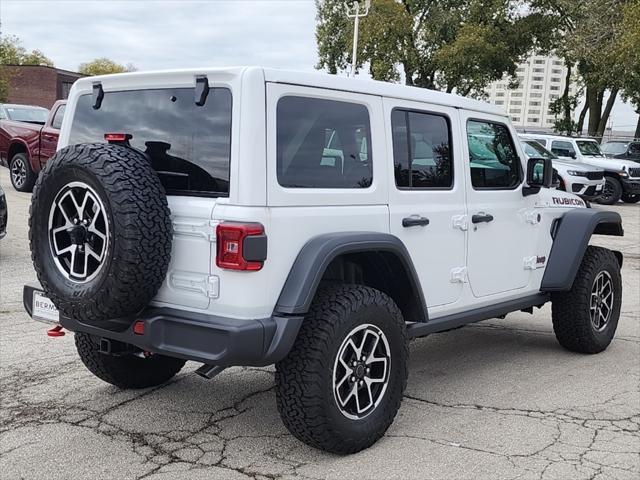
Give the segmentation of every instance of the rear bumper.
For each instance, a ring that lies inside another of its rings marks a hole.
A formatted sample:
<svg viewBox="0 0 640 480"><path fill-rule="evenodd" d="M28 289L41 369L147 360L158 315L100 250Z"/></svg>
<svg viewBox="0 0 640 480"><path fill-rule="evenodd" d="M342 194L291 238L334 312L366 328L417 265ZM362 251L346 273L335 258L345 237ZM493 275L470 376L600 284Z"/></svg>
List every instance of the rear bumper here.
<svg viewBox="0 0 640 480"><path fill-rule="evenodd" d="M134 318L127 321L113 321L110 329L104 328L60 315L60 325L70 331L87 333L98 337L133 345L145 351L220 366L265 366L276 362L285 357L293 345L302 321L302 316L274 316L262 319L242 320L165 308L149 308ZM26 310L32 317L32 302L34 290L40 291L39 286L25 285L23 291L23 302ZM133 323L144 322L144 333L140 335L133 332ZM113 325L123 325L121 330L113 330Z"/></svg>

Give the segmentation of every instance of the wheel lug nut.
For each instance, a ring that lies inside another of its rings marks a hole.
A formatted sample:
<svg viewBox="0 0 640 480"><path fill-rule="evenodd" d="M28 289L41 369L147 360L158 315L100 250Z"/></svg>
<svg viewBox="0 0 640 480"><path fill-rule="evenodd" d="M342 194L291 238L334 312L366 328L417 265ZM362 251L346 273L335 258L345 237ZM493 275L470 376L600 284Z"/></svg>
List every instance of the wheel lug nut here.
<svg viewBox="0 0 640 480"><path fill-rule="evenodd" d="M366 360L366 357L363 355L361 359L363 362Z"/></svg>
<svg viewBox="0 0 640 480"><path fill-rule="evenodd" d="M359 382L359 386L363 386L364 383L363 380L360 380Z"/></svg>
<svg viewBox="0 0 640 480"><path fill-rule="evenodd" d="M370 367L367 367L366 372L369 373L370 373Z"/></svg>
<svg viewBox="0 0 640 480"><path fill-rule="evenodd" d="M356 380L354 376L352 376L350 380L352 381L350 382L355 382L355 380Z"/></svg>

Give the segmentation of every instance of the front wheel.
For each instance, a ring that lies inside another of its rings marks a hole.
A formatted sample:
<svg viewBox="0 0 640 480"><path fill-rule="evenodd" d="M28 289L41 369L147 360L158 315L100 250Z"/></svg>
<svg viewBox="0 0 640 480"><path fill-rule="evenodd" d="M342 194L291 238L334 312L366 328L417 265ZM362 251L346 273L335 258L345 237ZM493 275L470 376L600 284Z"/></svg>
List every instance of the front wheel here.
<svg viewBox="0 0 640 480"><path fill-rule="evenodd" d="M640 194L626 194L626 193L622 195L622 198L623 202L628 203L638 203L640 200Z"/></svg>
<svg viewBox="0 0 640 480"><path fill-rule="evenodd" d="M621 308L622 286L619 263L613 252L605 248L588 246L570 291L555 293L552 298L552 318L554 332L559 343L569 350L582 353L598 353L606 349L612 340L616 330Z"/></svg>
<svg viewBox="0 0 640 480"><path fill-rule="evenodd" d="M598 203L606 205L614 205L621 199L622 195L622 186L620 182L616 179L612 177L607 176L605 179L605 184L601 195L598 201Z"/></svg>
<svg viewBox="0 0 640 480"><path fill-rule="evenodd" d="M24 192L32 192L37 176L33 171L30 165L27 155L24 153L18 153L12 157L9 163L10 177L12 185L17 191Z"/></svg>
<svg viewBox="0 0 640 480"><path fill-rule="evenodd" d="M398 411L406 384L408 354L404 322L401 312L391 298L376 289L357 285L340 285L321 288L309 312L303 323L293 348L286 358L276 365L276 397L278 409L285 425L294 436L313 447L339 454L355 453L370 446L383 436Z"/></svg>

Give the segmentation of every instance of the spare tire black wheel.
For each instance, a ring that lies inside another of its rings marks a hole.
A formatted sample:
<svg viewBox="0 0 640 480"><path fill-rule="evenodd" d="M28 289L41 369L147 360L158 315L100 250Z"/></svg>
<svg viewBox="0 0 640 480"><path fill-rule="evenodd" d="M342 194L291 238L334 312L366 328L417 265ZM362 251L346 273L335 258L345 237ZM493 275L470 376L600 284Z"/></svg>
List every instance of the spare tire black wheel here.
<svg viewBox="0 0 640 480"><path fill-rule="evenodd" d="M128 147L108 144L82 144L67 147L56 153L47 163L35 186L30 209L29 234L33 264L42 287L63 315L83 321L96 322L133 315L141 311L158 291L165 277L170 260L172 241L172 225L166 195L157 175L144 155Z"/></svg>

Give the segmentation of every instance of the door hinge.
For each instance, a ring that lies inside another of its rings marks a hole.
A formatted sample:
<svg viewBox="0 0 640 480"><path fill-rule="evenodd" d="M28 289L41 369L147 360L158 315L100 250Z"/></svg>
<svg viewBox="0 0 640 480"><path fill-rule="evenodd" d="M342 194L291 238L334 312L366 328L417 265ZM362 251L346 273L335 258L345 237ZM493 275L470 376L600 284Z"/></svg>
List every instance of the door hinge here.
<svg viewBox="0 0 640 480"><path fill-rule="evenodd" d="M170 274L170 286L176 289L199 293L209 298L213 298L214 299L219 297L219 276L206 276L184 272Z"/></svg>
<svg viewBox="0 0 640 480"><path fill-rule="evenodd" d="M463 231L469 230L468 229L468 224L467 215L456 215L452 217L452 224L453 228L457 228Z"/></svg>
<svg viewBox="0 0 640 480"><path fill-rule="evenodd" d="M450 283L464 283L468 282L467 267L459 267L451 269Z"/></svg>
<svg viewBox="0 0 640 480"><path fill-rule="evenodd" d="M535 270L537 266L537 256L533 256L529 257L525 257L524 260L524 269L527 270Z"/></svg>
<svg viewBox="0 0 640 480"><path fill-rule="evenodd" d="M525 221L529 223L535 225L541 222L541 214L538 212L534 210L530 210L530 211L525 212Z"/></svg>
<svg viewBox="0 0 640 480"><path fill-rule="evenodd" d="M216 227L219 222L215 220L196 220L198 221L179 220L173 219L173 226L174 234L188 236L200 237L205 239L210 242L216 242Z"/></svg>

